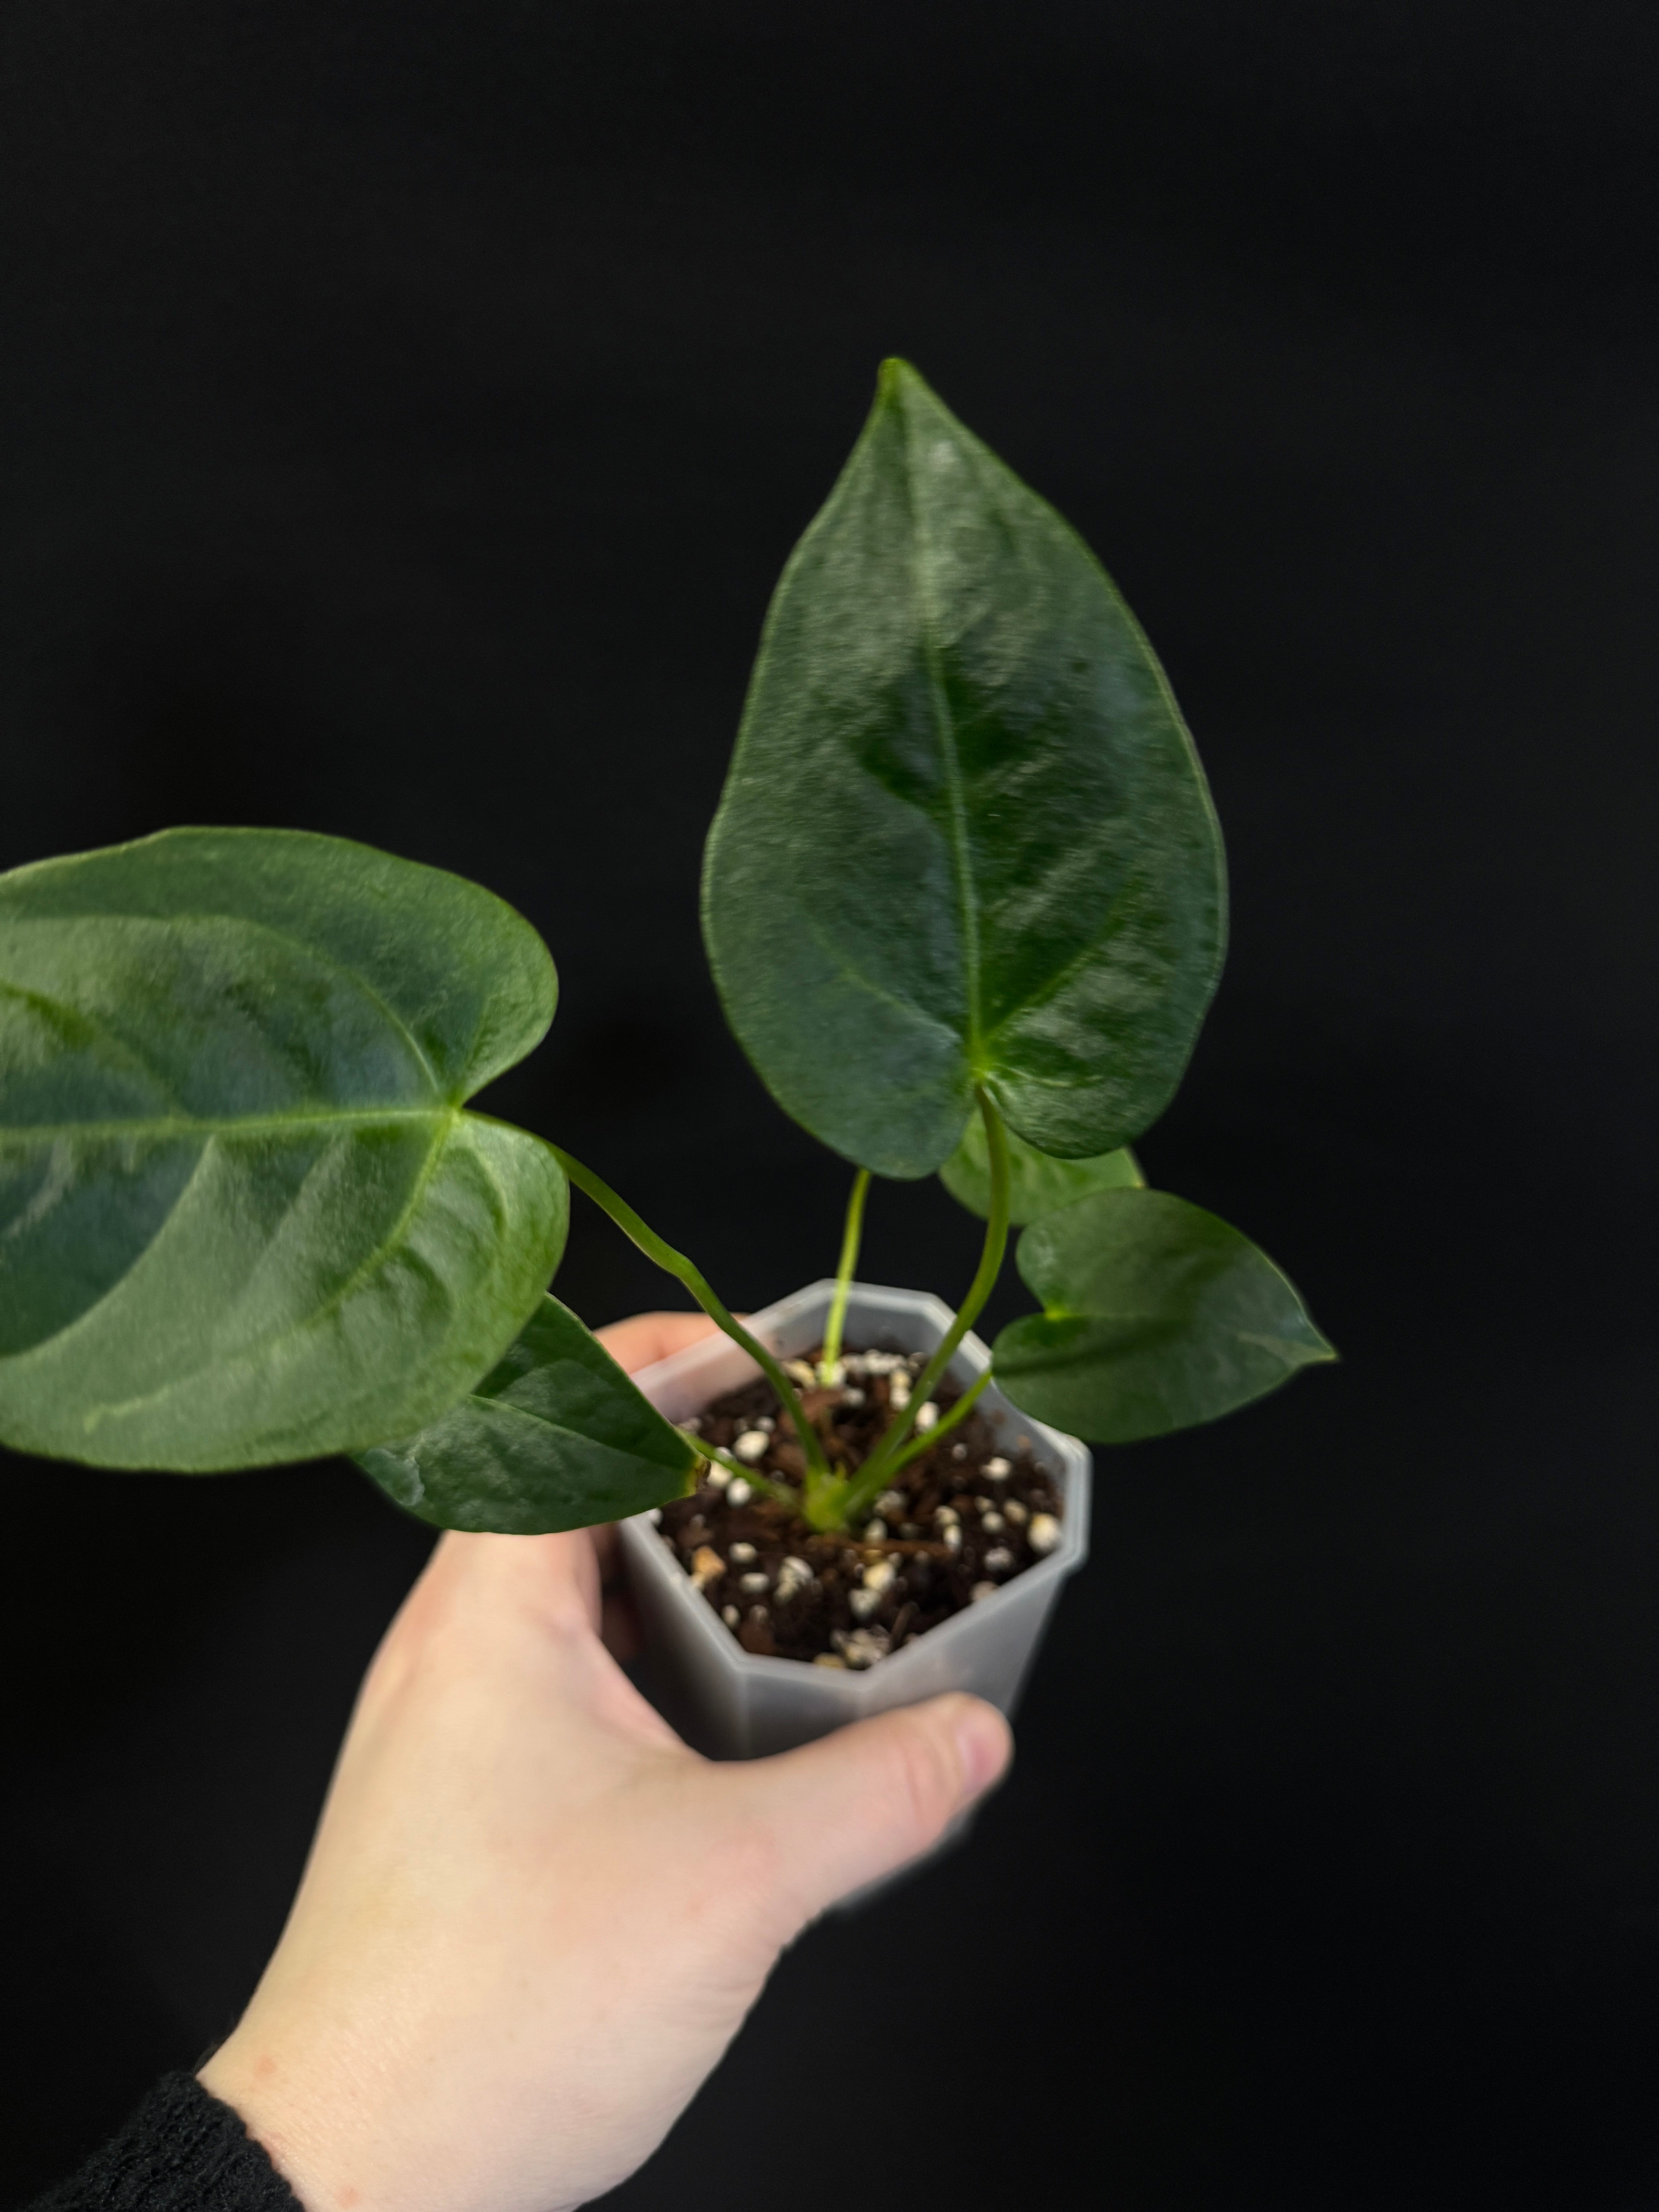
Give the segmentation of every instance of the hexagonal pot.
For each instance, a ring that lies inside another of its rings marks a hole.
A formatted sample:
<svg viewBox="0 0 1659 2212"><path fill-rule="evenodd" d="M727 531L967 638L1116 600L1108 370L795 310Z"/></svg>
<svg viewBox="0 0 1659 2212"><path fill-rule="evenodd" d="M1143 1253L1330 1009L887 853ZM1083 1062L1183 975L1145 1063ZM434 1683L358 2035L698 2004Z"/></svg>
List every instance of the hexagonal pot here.
<svg viewBox="0 0 1659 2212"><path fill-rule="evenodd" d="M1091 1457L1085 1446L1030 1419L990 1385L977 1408L1006 1438L1029 1437L1034 1455L1062 1492L1061 1540L1055 1551L997 1591L860 1673L746 1654L693 1584L647 1515L622 1524L623 1553L647 1641L644 1686L686 1740L712 1757L745 1758L793 1747L854 1720L955 1688L975 1692L1011 1716L1064 1579L1086 1558ZM670 1420L683 1421L759 1372L756 1363L728 1338L716 1334L640 1372L635 1381ZM954 1318L944 1302L929 1294L855 1283L851 1291L843 1340L851 1347L930 1352ZM751 1330L780 1357L798 1356L821 1342L834 1285L826 1278L750 1317ZM988 1347L971 1333L963 1339L948 1372L963 1388L990 1362Z"/></svg>

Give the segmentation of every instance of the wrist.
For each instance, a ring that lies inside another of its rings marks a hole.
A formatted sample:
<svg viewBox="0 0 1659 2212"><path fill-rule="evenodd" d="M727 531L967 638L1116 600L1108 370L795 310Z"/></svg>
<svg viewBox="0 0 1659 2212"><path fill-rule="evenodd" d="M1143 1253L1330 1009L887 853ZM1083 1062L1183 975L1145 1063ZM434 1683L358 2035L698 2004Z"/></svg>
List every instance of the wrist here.
<svg viewBox="0 0 1659 2212"><path fill-rule="evenodd" d="M239 2028L198 2070L196 2079L210 2094L234 2111L307 2212L349 2212L349 2208L368 2209L381 2199L379 2180L362 2153L370 2134L347 2067L287 2063Z"/></svg>

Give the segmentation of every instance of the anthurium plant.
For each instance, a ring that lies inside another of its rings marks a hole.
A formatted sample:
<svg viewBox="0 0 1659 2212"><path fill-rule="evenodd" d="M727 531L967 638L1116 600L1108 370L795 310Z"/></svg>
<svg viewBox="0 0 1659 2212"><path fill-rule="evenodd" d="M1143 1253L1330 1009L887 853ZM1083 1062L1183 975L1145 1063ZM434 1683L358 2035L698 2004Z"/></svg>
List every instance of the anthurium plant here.
<svg viewBox="0 0 1659 2212"><path fill-rule="evenodd" d="M769 1484L820 1530L856 1523L896 1471L968 1412L985 1377L919 1437L912 1426L996 1283L1016 1224L1018 1271L1041 1307L997 1337L990 1375L1032 1417L1100 1443L1142 1438L1216 1418L1333 1354L1282 1272L1237 1230L1146 1182L1128 1146L1164 1109L1180 1080L1222 965L1225 903L1222 845L1202 771L1159 664L1108 576L1071 528L960 424L909 366L890 361L853 456L788 562L770 608L702 878L706 948L732 1030L777 1103L855 1169L822 1369L833 1380L871 1178L941 1178L986 1224L982 1256L947 1334L863 1464L839 1465L777 1359L728 1310L698 1270L589 1168L555 1144L470 1109L469 1100L540 1042L556 1012L554 962L532 927L484 889L349 842L300 832L186 828L0 876L0 1439L21 1450L112 1468L204 1473L345 1452L407 1510L444 1527L530 1532L606 1522L684 1494L712 1449L662 1419L572 1312L550 1295L574 1183L753 1355L776 1391L807 1469L799 1492Z"/></svg>

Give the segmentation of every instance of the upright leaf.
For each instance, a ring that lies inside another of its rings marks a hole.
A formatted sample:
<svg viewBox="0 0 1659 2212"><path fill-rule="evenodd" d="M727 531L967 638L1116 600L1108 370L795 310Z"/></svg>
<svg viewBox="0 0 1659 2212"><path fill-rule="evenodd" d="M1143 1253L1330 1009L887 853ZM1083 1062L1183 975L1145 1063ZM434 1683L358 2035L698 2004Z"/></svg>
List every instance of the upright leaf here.
<svg viewBox="0 0 1659 2212"><path fill-rule="evenodd" d="M495 1362L543 1291L563 1246L568 1191L554 1155L530 1135L463 1110L463 1101L535 1045L551 1020L557 986L547 951L528 924L490 893L453 876L331 837L266 830L182 830L0 876L0 1438L19 1449L102 1465L202 1472L308 1456L371 1442L434 1417Z"/></svg>
<svg viewBox="0 0 1659 2212"><path fill-rule="evenodd" d="M1248 1239L1216 1217L1166 1193L1144 1189L1098 1192L1035 1223L1020 1238L1018 1271L1046 1310L1004 1328L993 1347L995 1376L1016 1404L1041 1421L1099 1443L1126 1443L1209 1421L1279 1386L1303 1366L1335 1358L1283 1273Z"/></svg>
<svg viewBox="0 0 1659 2212"><path fill-rule="evenodd" d="M1111 583L1075 533L951 415L912 368L888 362L866 428L831 496L793 554L769 610L731 769L705 855L705 941L728 1019L783 1108L842 1154L890 1176L916 1177L939 1168L961 1138L976 1082L984 1084L1013 1129L1046 1153L1086 1158L1116 1149L1153 1121L1176 1086L1218 973L1224 925L1219 836L1198 762L1158 661Z"/></svg>
<svg viewBox="0 0 1659 2212"><path fill-rule="evenodd" d="M440 1527L524 1534L573 1528L617 1520L684 1494L698 1455L680 1432L662 1418L574 1315L550 1296L545 1297L501 1362L471 1394L418 1434L356 1455L360 1465L404 1510Z"/></svg>
<svg viewBox="0 0 1659 2212"><path fill-rule="evenodd" d="M1133 1152L1125 1147L1085 1159L1062 1159L1041 1152L1011 1131L1007 1134L1010 1175L1010 1218L1016 1224L1031 1222L1099 1188L1143 1188L1146 1181ZM940 1179L959 1203L982 1218L989 1217L990 1170L983 1121L976 1115L970 1120L956 1150L939 1170Z"/></svg>

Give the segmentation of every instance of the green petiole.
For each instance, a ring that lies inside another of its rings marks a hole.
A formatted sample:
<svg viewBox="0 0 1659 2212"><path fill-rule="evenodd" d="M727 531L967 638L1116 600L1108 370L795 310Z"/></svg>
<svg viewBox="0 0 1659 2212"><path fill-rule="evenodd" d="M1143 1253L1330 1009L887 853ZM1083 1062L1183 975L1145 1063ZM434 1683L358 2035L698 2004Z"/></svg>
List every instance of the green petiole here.
<svg viewBox="0 0 1659 2212"><path fill-rule="evenodd" d="M868 1462L846 1495L845 1508L849 1522L867 1507L903 1468L941 1443L967 1416L994 1377L988 1365L930 1431L915 1437L895 1455L876 1467L872 1480Z"/></svg>
<svg viewBox="0 0 1659 2212"><path fill-rule="evenodd" d="M617 1194L573 1156L556 1146L551 1147L571 1182L602 1209L652 1261L680 1281L718 1326L756 1360L775 1389L793 1424L807 1462L810 1475L828 1480L831 1474L818 1433L806 1417L793 1386L774 1355L727 1310L692 1262L657 1235ZM753 1480L751 1471L744 1468L744 1478Z"/></svg>
<svg viewBox="0 0 1659 2212"><path fill-rule="evenodd" d="M856 1265L861 1238L865 1206L872 1174L866 1167L859 1169L849 1199L833 1298L827 1325L820 1367L820 1381L827 1383L839 1364L850 1284Z"/></svg>
<svg viewBox="0 0 1659 2212"><path fill-rule="evenodd" d="M913 1438L914 1422L994 1289L1006 1254L1009 1228L1009 1160L1006 1131L997 1108L982 1089L976 1094L986 1134L990 1174L990 1206L980 1264L955 1320L915 1382L906 1409L896 1418L854 1480L831 1470L818 1432L807 1419L795 1389L776 1358L730 1313L692 1262L657 1235L603 1180L561 1147L552 1147L572 1182L598 1205L653 1262L682 1283L720 1328L754 1358L769 1378L800 1441L809 1470L800 1495L697 1437L690 1439L701 1455L823 1528L853 1524L896 1474L937 1443L966 1416L992 1377L987 1369L930 1431ZM831 1372L840 1359L851 1281L857 1262L871 1171L859 1170L850 1194L835 1291L826 1328L821 1374Z"/></svg>
<svg viewBox="0 0 1659 2212"><path fill-rule="evenodd" d="M800 1494L702 1438L694 1431L682 1430L681 1433L702 1460L721 1466L732 1475L745 1481L751 1488L799 1513L803 1507Z"/></svg>
<svg viewBox="0 0 1659 2212"><path fill-rule="evenodd" d="M856 1514L860 1501L878 1495L899 1463L898 1455L919 1413L994 1288L1006 1251L1009 1228L1010 1178L1007 1136L1000 1115L982 1087L976 1094L986 1134L989 1167L990 1203L981 1260L975 1274L952 1324L913 1384L908 1404L880 1440L848 1495L847 1510L849 1519Z"/></svg>

